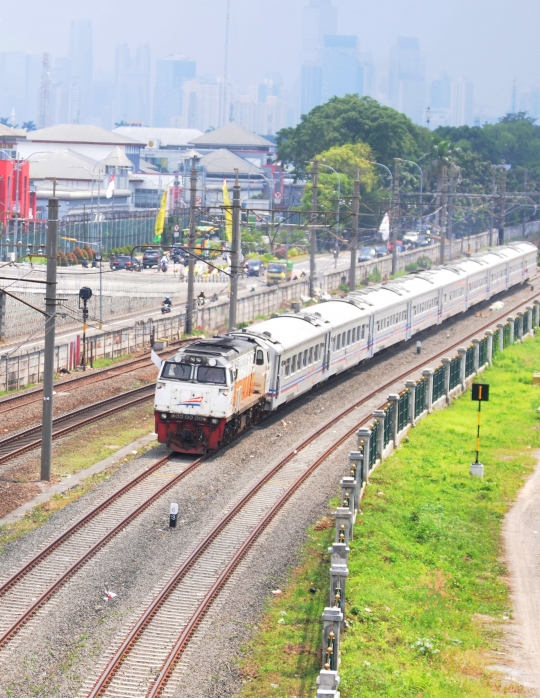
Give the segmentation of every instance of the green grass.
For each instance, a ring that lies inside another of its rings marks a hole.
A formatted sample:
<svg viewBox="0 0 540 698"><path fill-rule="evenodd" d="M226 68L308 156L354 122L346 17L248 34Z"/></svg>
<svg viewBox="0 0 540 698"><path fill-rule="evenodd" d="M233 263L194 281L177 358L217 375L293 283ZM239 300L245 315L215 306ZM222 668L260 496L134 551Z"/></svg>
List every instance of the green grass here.
<svg viewBox="0 0 540 698"><path fill-rule="evenodd" d="M502 554L501 533L502 519L536 462L532 450L540 448L540 388L532 386L532 373L540 368L540 336L509 349L478 379L491 385L490 401L482 408L482 460L485 465L485 479L470 478L469 465L474 459L477 403L471 401L470 392L447 408L424 419L409 434L409 440L373 472L356 524L350 557L346 615L349 625L342 639L341 698L494 696L522 694L521 687L502 682L499 675L486 667L498 661L490 652L499 648L505 621L512 614ZM326 551L333 529L324 529L310 531L302 565L294 571L284 594L272 600L242 667L246 681L241 695L245 697L287 696L312 697L320 664L321 612L327 601L329 559ZM311 585L318 588L317 594L308 593Z"/></svg>
<svg viewBox="0 0 540 698"><path fill-rule="evenodd" d="M117 363L130 360L135 358L135 354L127 353L116 357L110 358L106 357L94 360L93 365L93 369L101 369L106 368Z"/></svg>

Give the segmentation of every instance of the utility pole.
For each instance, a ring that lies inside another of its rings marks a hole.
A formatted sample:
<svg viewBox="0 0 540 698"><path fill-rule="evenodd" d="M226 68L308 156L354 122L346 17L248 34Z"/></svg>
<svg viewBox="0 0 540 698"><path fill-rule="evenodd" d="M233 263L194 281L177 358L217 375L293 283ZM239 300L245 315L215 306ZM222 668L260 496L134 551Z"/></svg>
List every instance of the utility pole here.
<svg viewBox="0 0 540 698"><path fill-rule="evenodd" d="M448 197L448 179L447 168L445 165L442 170L442 185L441 208L440 237L440 264L445 265L445 254L446 236Z"/></svg>
<svg viewBox="0 0 540 698"><path fill-rule="evenodd" d="M349 291L355 291L356 285L357 246L359 231L359 212L360 190L360 183L359 179L355 179L352 202L352 232L350 246L351 259L349 277Z"/></svg>
<svg viewBox="0 0 540 698"><path fill-rule="evenodd" d="M397 274L397 239L399 223L400 211L399 188L399 179L400 175L399 168L399 158L394 158L395 162L393 184L393 204L392 227L392 269L391 271L392 275Z"/></svg>
<svg viewBox="0 0 540 698"><path fill-rule="evenodd" d="M500 201L500 219L499 223L498 244L500 245L504 245L505 226L505 210L506 178L506 168L503 164L500 169L501 169Z"/></svg>
<svg viewBox="0 0 540 698"><path fill-rule="evenodd" d="M239 263L241 250L240 249L240 198L241 188L239 184L238 173L238 169L236 169L236 179L233 187L232 218L232 234L231 257L231 286L229 316L229 331L236 329L237 317L238 283L238 279L240 271L240 265Z"/></svg>
<svg viewBox="0 0 540 698"><path fill-rule="evenodd" d="M318 161L316 158L313 162L312 183L312 224L311 235L310 258L310 273L309 294L312 299L315 295L316 273L316 261L317 239L316 223L317 221L318 194Z"/></svg>
<svg viewBox="0 0 540 698"><path fill-rule="evenodd" d="M490 219L489 242L489 248L493 247L493 233L495 222L495 206L496 178L496 170L494 166L492 166L492 189L491 204Z"/></svg>
<svg viewBox="0 0 540 698"><path fill-rule="evenodd" d="M522 234L523 238L526 238L526 222L527 216L525 207L523 207L522 216ZM524 193L525 197L528 189L528 170L524 167Z"/></svg>
<svg viewBox="0 0 540 698"><path fill-rule="evenodd" d="M447 237L451 242L453 239L453 207L455 176L455 167L453 163L451 163L450 168L449 188L448 197L448 209L447 232Z"/></svg>
<svg viewBox="0 0 540 698"><path fill-rule="evenodd" d="M191 171L190 184L190 216L188 246L189 255L188 264L188 287L186 313L186 327L185 325L186 334L191 335L193 331L194 287L194 275L195 257L194 257L196 241L196 203L197 181L197 158L194 157Z"/></svg>
<svg viewBox="0 0 540 698"><path fill-rule="evenodd" d="M53 411L54 365L55 351L56 292L57 272L58 220L59 202L56 196L56 181L53 181L53 195L48 204L47 253L46 287L45 308L47 315L45 323L44 370L43 393L41 465L40 479L50 481L51 475L52 441Z"/></svg>

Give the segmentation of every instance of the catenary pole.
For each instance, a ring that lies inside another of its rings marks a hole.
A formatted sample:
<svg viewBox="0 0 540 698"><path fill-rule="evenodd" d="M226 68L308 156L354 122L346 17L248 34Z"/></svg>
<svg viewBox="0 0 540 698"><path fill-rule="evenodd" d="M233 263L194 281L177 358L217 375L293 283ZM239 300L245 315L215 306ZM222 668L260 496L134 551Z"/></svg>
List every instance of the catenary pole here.
<svg viewBox="0 0 540 698"><path fill-rule="evenodd" d="M400 182L399 181L400 176L399 167L399 158L394 158L395 162L393 182L393 205L392 228L392 269L391 271L392 275L397 274L397 240L400 212L399 189Z"/></svg>
<svg viewBox="0 0 540 698"><path fill-rule="evenodd" d="M190 335L193 331L194 289L194 276L195 258L196 232L196 207L197 185L197 158L194 156L191 170L190 183L190 216L188 246L189 255L188 266L188 287L186 313L186 334Z"/></svg>
<svg viewBox="0 0 540 698"><path fill-rule="evenodd" d="M232 234L231 257L231 286L229 316L229 330L236 328L237 318L238 283L240 268L240 198L241 188L239 184L238 173L236 169L236 179L233 188L232 215Z"/></svg>
<svg viewBox="0 0 540 698"><path fill-rule="evenodd" d="M349 291L355 291L357 283L356 280L357 248L359 231L359 211L360 189L360 183L359 179L355 179L352 202L352 231L350 247L351 256L349 278Z"/></svg>
<svg viewBox="0 0 540 698"><path fill-rule="evenodd" d="M45 308L47 315L45 325L44 368L43 396L41 462L40 480L50 481L51 475L53 404L54 366L55 351L56 287L57 274L58 220L59 201L56 197L56 182L53 182L53 197L49 200L48 207L46 291Z"/></svg>
<svg viewBox="0 0 540 698"><path fill-rule="evenodd" d="M445 165L442 170L442 185L441 208L440 237L440 264L445 265L446 230L447 222L448 194L448 181L447 168Z"/></svg>
<svg viewBox="0 0 540 698"><path fill-rule="evenodd" d="M499 224L498 245L504 245L505 227L505 217L506 213L505 209L506 201L506 168L504 165L500 168L501 170L500 200L500 217Z"/></svg>
<svg viewBox="0 0 540 698"><path fill-rule="evenodd" d="M318 195L318 161L316 158L313 162L312 181L312 212L311 221L312 225L311 229L310 260L310 271L309 294L312 299L315 295L316 279L316 262L317 240L317 231L316 227L317 219Z"/></svg>
<svg viewBox="0 0 540 698"><path fill-rule="evenodd" d="M490 218L489 241L489 248L493 247L493 233L495 225L495 203L496 181L496 169L492 164L492 190L491 203Z"/></svg>

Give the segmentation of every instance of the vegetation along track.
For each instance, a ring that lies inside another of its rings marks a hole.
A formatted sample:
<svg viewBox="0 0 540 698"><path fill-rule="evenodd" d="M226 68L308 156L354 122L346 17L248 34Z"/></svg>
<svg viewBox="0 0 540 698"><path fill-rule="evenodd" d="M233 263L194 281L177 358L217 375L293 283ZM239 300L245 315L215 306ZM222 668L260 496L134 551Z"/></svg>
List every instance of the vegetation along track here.
<svg viewBox="0 0 540 698"><path fill-rule="evenodd" d="M88 385L102 381L149 366L151 362L149 353L145 355L119 364L80 375L59 382L55 385L63 391L67 388L73 390ZM0 399L0 414L14 410L41 400L42 388L37 388L25 392L12 395ZM176 346L172 352L168 350L159 354L166 359L171 354L176 352L178 346L194 341L195 337L187 338L170 342L170 346Z"/></svg>
<svg viewBox="0 0 540 698"><path fill-rule="evenodd" d="M28 619L75 573L119 532L182 479L195 470L207 457L200 458L188 464L175 458L164 457L82 518L0 586L0 648L8 643ZM208 598L206 606L183 610L188 617L180 637L162 648L160 658L152 661L153 671L151 679L161 670L165 681L184 646L214 596L258 535L299 485L328 454L353 433L360 425L354 410L411 373L415 368L411 368L380 387L334 418L297 448L298 454L291 453L250 491L235 508L243 523L234 525L234 530L250 535L242 540L228 535L233 522L232 513L222 520L189 557L191 567L204 554L204 563L208 562L208 585L192 595L197 586L190 586L190 593L198 604ZM161 617L169 607L168 596L173 604L179 593L171 594L188 571L186 560L168 585L169 592L138 629L138 634L143 634L144 628L154 615ZM418 362L417 368L435 359L492 325L493 320L442 352ZM220 543L216 546L229 556L226 560L214 553L206 554L206 549L216 549L213 540L219 534ZM339 423L339 433L335 436L328 431ZM111 682L108 678L101 682L99 691ZM276 482L275 476L281 468L280 477ZM109 676L117 675L115 668ZM164 475L169 481L162 484ZM169 656L174 648L174 658Z"/></svg>

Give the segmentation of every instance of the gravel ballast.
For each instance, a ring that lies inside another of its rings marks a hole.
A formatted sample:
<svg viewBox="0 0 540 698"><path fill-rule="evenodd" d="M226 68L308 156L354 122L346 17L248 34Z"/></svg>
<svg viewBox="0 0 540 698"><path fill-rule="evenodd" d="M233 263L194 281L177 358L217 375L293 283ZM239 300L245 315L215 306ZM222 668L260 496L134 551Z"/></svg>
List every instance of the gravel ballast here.
<svg viewBox="0 0 540 698"><path fill-rule="evenodd" d="M74 576L21 632L15 641L0 654L0 696L74 696L88 676L93 676L103 654L117 642L169 576L216 521L259 478L310 433L340 411L418 362L414 341L392 349L282 409L225 450L213 456L169 493L167 497L153 505ZM204 663L201 667L201 651L188 650L177 671L185 675L176 696L233 696L242 683L233 662L256 626L269 591L284 582L305 537L306 527L328 512L327 500L336 493L337 483L348 467L346 455L355 445L354 439L340 447L298 491L253 547L198 630L193 647L204 646ZM166 452L160 446L125 466L91 493L56 514L47 524L7 547L0 561L0 579L4 579L74 521ZM495 323L509 311L490 312L488 305L422 335L424 361L419 369L430 365L429 357L488 322L486 317L474 317L485 313ZM167 529L169 502L180 503L179 526L173 533ZM506 295L506 306L534 297L528 287ZM118 594L112 601L103 601L105 589ZM379 401L368 409L379 407Z"/></svg>

